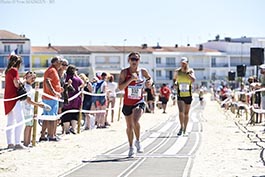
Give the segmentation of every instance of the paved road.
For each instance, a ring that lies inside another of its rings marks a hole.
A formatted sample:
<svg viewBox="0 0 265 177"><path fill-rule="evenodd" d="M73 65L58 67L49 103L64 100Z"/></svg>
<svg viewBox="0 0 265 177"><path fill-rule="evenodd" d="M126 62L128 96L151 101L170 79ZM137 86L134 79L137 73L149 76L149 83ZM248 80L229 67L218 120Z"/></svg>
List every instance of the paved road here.
<svg viewBox="0 0 265 177"><path fill-rule="evenodd" d="M198 101L194 101L191 108L190 121L187 128L188 136L177 136L177 133L180 127L177 114L173 115L168 115L167 121L148 130L142 136L142 145L145 151L144 153L138 153L135 158L127 158L128 150L128 146L127 142L115 148L110 150L103 154L97 156L94 160L84 161L82 166L75 169L64 175L64 176L79 177L85 176L94 177L135 177L157 177L155 176L164 177L172 177L189 176L192 165L193 158L199 146L201 139L202 126L200 122L203 108L199 105Z"/></svg>

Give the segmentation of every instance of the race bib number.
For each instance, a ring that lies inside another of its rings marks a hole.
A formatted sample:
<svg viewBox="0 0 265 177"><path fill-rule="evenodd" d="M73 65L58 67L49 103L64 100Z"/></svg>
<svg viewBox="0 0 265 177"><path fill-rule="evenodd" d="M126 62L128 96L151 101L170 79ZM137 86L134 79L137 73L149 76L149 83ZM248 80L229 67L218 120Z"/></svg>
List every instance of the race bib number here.
<svg viewBox="0 0 265 177"><path fill-rule="evenodd" d="M189 88L190 88L189 84L185 83L181 83L180 85L179 83L179 88L180 92L189 92Z"/></svg>
<svg viewBox="0 0 265 177"><path fill-rule="evenodd" d="M131 99L141 99L142 93L142 87L136 86L128 86L128 98Z"/></svg>

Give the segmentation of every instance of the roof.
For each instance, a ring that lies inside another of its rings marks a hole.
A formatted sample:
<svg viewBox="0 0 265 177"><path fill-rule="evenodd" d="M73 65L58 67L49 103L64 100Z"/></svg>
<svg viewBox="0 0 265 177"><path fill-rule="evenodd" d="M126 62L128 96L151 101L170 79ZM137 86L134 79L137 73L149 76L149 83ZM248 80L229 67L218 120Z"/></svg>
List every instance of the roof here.
<svg viewBox="0 0 265 177"><path fill-rule="evenodd" d="M129 52L136 51L142 53L148 53L153 52L147 48L145 49L144 49L140 46L85 46L85 48L91 52L96 53L120 53L124 52L128 53Z"/></svg>
<svg viewBox="0 0 265 177"><path fill-rule="evenodd" d="M24 36L26 35L18 35L14 33L4 30L0 30L0 40L30 40Z"/></svg>
<svg viewBox="0 0 265 177"><path fill-rule="evenodd" d="M182 46L180 47L166 46L159 46L161 47L153 46L148 47L136 46L52 46L48 47L42 46L32 46L32 52L35 53L39 53L43 52L44 53L54 52L60 54L80 54L101 53L127 53L135 51L139 52L142 54L146 53L161 52L203 52L218 52L218 50L217 50L202 48L202 50L198 50L200 49L196 47L189 47L191 46L186 47Z"/></svg>
<svg viewBox="0 0 265 177"><path fill-rule="evenodd" d="M55 53L56 54L58 52L51 47L50 47L46 46L48 47L40 46L32 46L31 48L31 52L34 53L50 53L54 54Z"/></svg>
<svg viewBox="0 0 265 177"><path fill-rule="evenodd" d="M90 54L90 53L85 47L81 46L51 46L51 48L52 48L58 52L58 54Z"/></svg>
<svg viewBox="0 0 265 177"><path fill-rule="evenodd" d="M87 49L82 46L53 46L47 45L49 46L33 46L31 47L32 51L32 53L44 53L61 54L90 54L90 53Z"/></svg>
<svg viewBox="0 0 265 177"><path fill-rule="evenodd" d="M160 49L155 49L154 47L153 52L159 51L157 52L217 52L219 51L211 49L203 48L202 50L198 50L200 49L196 47L192 47L188 46L188 47L181 46L179 47L163 47Z"/></svg>

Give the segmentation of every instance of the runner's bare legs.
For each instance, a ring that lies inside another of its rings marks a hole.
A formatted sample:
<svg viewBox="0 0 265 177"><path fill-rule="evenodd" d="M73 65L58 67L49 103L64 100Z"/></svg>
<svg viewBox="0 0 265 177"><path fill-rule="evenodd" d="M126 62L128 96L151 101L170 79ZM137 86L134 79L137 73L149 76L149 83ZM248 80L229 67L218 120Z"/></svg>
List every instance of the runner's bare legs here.
<svg viewBox="0 0 265 177"><path fill-rule="evenodd" d="M184 105L185 105L184 101L178 101L180 100L177 101L179 112L179 118L180 124L182 131L184 128Z"/></svg>
<svg viewBox="0 0 265 177"><path fill-rule="evenodd" d="M189 115L190 105L189 104L185 104L184 107L184 129L183 129L185 133L186 131L187 126L189 119Z"/></svg>
<svg viewBox="0 0 265 177"><path fill-rule="evenodd" d="M134 133L137 141L139 141L140 137L140 127L139 120L142 114L143 114L143 110L140 108L138 107L133 109L133 114L132 112L134 119L133 118L134 123L133 121L134 125Z"/></svg>
<svg viewBox="0 0 265 177"><path fill-rule="evenodd" d="M133 141L133 136L134 138L133 131L133 126L134 128L133 121L133 116L132 114L128 116L125 116L126 118L127 129L126 130L127 135L129 144L129 147L132 147Z"/></svg>
<svg viewBox="0 0 265 177"><path fill-rule="evenodd" d="M143 114L143 110L140 108L134 108L132 114L128 116L126 116L126 120L127 128L126 130L129 143L129 146L132 147L133 145L133 140L135 134L136 140L138 140L139 142L140 136L140 127L139 120L142 114Z"/></svg>

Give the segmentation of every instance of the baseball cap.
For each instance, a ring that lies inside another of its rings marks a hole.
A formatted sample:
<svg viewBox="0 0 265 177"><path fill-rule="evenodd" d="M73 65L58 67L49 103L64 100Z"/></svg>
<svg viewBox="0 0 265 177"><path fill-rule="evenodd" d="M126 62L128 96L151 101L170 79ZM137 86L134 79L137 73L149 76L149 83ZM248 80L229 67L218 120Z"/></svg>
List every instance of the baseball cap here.
<svg viewBox="0 0 265 177"><path fill-rule="evenodd" d="M69 65L69 63L67 59L63 58L61 59L62 63L67 63L65 64Z"/></svg>
<svg viewBox="0 0 265 177"><path fill-rule="evenodd" d="M265 64L263 64L258 67L261 69L265 69Z"/></svg>
<svg viewBox="0 0 265 177"><path fill-rule="evenodd" d="M187 57L182 57L181 60L182 64L183 63L189 64L187 63L189 62Z"/></svg>

